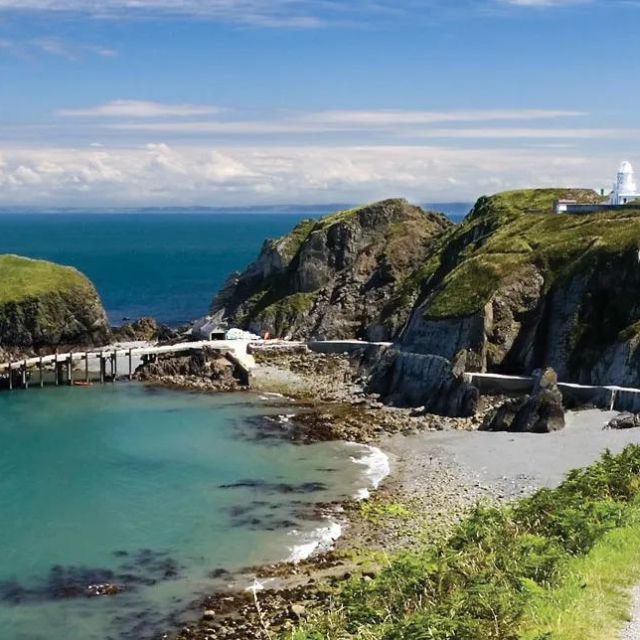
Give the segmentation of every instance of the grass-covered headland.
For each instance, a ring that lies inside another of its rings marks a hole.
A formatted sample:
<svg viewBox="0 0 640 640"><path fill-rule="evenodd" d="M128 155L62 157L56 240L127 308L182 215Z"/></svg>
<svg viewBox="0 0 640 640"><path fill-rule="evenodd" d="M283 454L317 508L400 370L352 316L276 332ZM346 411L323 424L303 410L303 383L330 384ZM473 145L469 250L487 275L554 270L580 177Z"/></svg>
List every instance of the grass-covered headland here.
<svg viewBox="0 0 640 640"><path fill-rule="evenodd" d="M600 461L585 469L573 471L559 488L541 490L531 497L503 507L478 506L471 515L459 524L448 539L392 557L380 574L370 579L350 578L327 597L328 607L311 615L293 631L285 633L288 640L614 640L628 612L630 601L626 588L640 580L640 446L632 445L619 455L605 454Z"/></svg>

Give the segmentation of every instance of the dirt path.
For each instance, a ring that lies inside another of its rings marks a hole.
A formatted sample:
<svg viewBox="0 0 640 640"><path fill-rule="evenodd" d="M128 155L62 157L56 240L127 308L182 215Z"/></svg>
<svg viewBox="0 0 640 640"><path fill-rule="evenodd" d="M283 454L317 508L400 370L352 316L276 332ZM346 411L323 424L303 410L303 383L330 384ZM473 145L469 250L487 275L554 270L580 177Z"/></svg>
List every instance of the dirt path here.
<svg viewBox="0 0 640 640"><path fill-rule="evenodd" d="M630 622L625 625L620 636L620 640L638 640L640 637L640 584L632 591L633 599L633 605L631 614L632 618Z"/></svg>

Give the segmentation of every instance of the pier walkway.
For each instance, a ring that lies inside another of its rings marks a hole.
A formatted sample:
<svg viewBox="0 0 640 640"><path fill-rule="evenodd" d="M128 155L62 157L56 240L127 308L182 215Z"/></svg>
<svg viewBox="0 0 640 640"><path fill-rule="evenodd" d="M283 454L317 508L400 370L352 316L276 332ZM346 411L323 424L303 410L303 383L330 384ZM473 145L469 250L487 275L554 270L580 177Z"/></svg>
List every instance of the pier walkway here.
<svg viewBox="0 0 640 640"><path fill-rule="evenodd" d="M146 359L165 354L173 355L196 350L211 349L218 350L226 355L248 375L255 364L254 358L249 354L247 349L249 342L244 340L215 340L180 343L174 345L154 346L124 347L116 345L87 351L78 351L54 354L0 363L0 378L7 378L9 390L16 386L27 389L34 383L33 374L36 380L35 384L42 387L52 373L52 383L56 385L62 384L87 383L95 379L95 373L99 382L113 381L120 377L126 377L131 379L138 365Z"/></svg>

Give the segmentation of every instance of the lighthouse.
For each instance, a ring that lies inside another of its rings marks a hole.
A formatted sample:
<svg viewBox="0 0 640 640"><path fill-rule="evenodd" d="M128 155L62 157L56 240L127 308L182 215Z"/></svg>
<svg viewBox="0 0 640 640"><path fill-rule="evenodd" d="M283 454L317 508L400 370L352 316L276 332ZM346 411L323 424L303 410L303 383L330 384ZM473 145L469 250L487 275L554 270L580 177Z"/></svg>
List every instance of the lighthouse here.
<svg viewBox="0 0 640 640"><path fill-rule="evenodd" d="M622 162L618 171L614 188L610 195L609 204L618 206L626 204L629 202L640 199L640 195L637 191L637 185L635 179L633 167L628 161Z"/></svg>

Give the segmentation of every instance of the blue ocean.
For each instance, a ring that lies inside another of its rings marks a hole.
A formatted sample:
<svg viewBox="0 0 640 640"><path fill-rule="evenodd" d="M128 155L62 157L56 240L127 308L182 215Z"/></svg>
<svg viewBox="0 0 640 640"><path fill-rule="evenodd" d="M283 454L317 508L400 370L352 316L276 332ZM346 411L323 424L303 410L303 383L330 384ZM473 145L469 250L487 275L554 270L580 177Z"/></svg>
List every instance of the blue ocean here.
<svg viewBox="0 0 640 640"><path fill-rule="evenodd" d="M0 212L0 253L13 253L29 257L46 259L76 267L91 279L99 291L112 324L119 325L126 319L151 315L161 322L174 326L190 321L205 314L215 293L232 271L242 269L256 257L265 238L275 238L287 233L302 219L319 217L333 211L334 207L317 207L295 212L280 213L268 210L202 212L189 210L146 210L121 212L41 212L29 210ZM455 204L430 206L445 212L455 221L459 221L471 205Z"/></svg>

